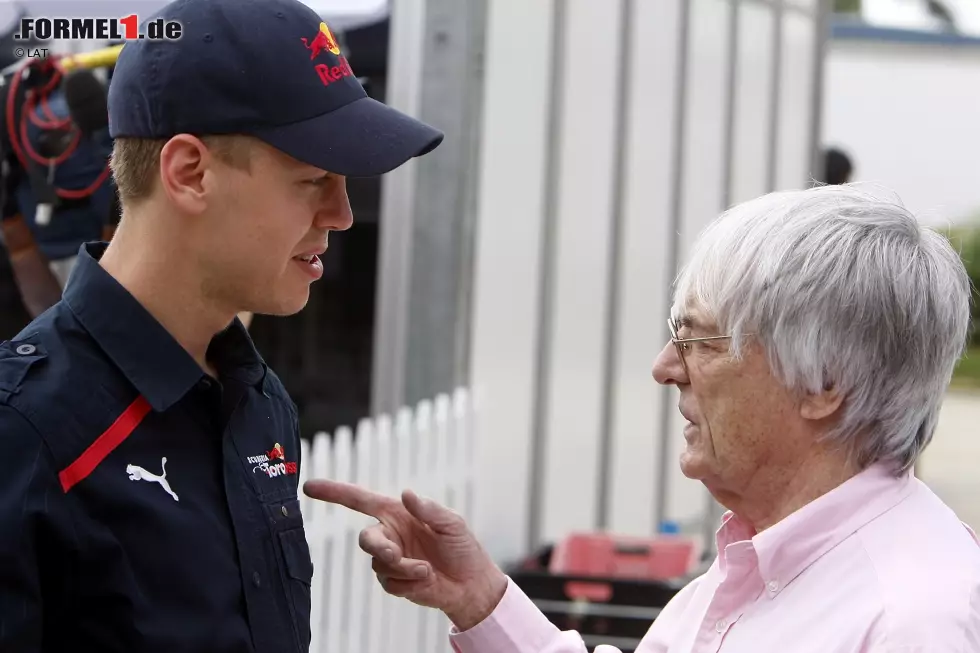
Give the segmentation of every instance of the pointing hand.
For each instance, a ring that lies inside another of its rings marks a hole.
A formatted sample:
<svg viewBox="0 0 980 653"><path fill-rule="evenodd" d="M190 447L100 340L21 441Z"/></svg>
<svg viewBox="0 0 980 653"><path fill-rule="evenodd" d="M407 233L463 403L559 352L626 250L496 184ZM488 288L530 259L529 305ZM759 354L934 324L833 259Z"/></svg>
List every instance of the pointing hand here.
<svg viewBox="0 0 980 653"><path fill-rule="evenodd" d="M372 567L385 591L418 604L443 611L460 631L472 628L492 613L506 590L508 579L493 562L458 514L430 500L422 499L410 490L404 491L400 500L375 493L356 485L326 480L312 480L304 483L304 493L313 498L340 505L377 519L379 523L362 530L359 537L359 547L373 557Z"/></svg>

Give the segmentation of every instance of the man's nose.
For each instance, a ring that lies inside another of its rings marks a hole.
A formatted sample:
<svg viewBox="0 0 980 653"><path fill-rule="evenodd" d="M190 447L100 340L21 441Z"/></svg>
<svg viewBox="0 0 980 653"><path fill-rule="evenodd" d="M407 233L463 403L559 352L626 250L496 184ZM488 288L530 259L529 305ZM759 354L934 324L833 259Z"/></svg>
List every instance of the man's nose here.
<svg viewBox="0 0 980 653"><path fill-rule="evenodd" d="M334 186L324 199L323 205L315 216L315 227L320 229L342 231L349 229L353 223L353 216L346 188L346 179L340 179Z"/></svg>
<svg viewBox="0 0 980 653"><path fill-rule="evenodd" d="M684 384L688 382L686 371L677 348L672 342L668 342L660 352L655 360L653 368L653 376L658 383L665 385L677 385Z"/></svg>

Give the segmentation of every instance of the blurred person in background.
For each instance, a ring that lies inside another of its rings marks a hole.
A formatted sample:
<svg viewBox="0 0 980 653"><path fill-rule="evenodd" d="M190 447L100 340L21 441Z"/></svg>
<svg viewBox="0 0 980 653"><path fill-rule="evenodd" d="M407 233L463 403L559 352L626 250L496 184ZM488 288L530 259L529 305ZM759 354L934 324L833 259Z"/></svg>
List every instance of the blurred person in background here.
<svg viewBox="0 0 980 653"><path fill-rule="evenodd" d="M854 167L851 159L843 150L836 148L828 148L824 154L824 174L823 183L830 185L841 185L849 183L852 179Z"/></svg>
<svg viewBox="0 0 980 653"><path fill-rule="evenodd" d="M803 191L774 193L732 208L702 232L678 281L669 325L672 337L654 362L655 381L679 388L678 409L687 421L679 467L688 478L699 480L727 510L716 536L718 555L708 571L684 587L657 617L636 652L819 653L980 651L980 540L911 470L932 438L947 385L967 340L971 288L962 262L945 237L920 225L904 207L849 186L825 186ZM356 486L317 479L306 482L306 494L376 517L379 523L361 532L360 543L386 592L444 611L454 625L449 636L458 653L585 653L587 647L576 632L560 632L488 557L461 518L446 508L406 490L398 501Z"/></svg>
<svg viewBox="0 0 980 653"><path fill-rule="evenodd" d="M31 235L30 229L18 213L23 211L18 201L22 196L18 191L18 174L16 158L10 148L10 128L6 118L7 96L10 92L10 79L6 78L0 86L0 135L0 158L6 165L0 169L0 341L12 338L32 320L30 301L23 297L20 285L23 281L25 256L33 255L43 259L37 267L50 265L47 259L33 252L24 251L18 247L25 244L23 237L19 243L17 236ZM18 48L28 49L46 46L35 38L25 39L15 38L19 31L21 19L27 14L20 6L11 3L0 3L0 71L23 61L15 55ZM28 242L28 246L38 251L37 242ZM49 290L50 296L55 296L55 291Z"/></svg>
<svg viewBox="0 0 980 653"><path fill-rule="evenodd" d="M9 463L0 477L0 652L51 653L73 650L106 653L305 653L309 650L312 564L299 505L300 442L297 409L280 380L256 349L237 314L292 315L306 307L312 283L319 279L330 232L348 229L353 220L346 190L347 176L379 176L438 146L442 133L368 97L318 13L298 0L178 0L156 15L184 26L179 41L131 40L121 51L108 92L112 167L124 213L112 241L83 244L63 298L0 349L0 447Z"/></svg>

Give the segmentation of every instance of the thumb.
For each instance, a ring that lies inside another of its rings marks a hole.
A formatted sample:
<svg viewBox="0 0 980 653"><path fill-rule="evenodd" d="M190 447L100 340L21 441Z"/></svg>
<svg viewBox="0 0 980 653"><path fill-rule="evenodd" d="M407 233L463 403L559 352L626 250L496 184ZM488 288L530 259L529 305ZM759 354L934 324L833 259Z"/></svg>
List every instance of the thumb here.
<svg viewBox="0 0 980 653"><path fill-rule="evenodd" d="M411 490L405 490L402 494L402 502L409 513L437 533L444 535L461 535L466 533L467 527L463 518L453 511L429 499L423 499Z"/></svg>

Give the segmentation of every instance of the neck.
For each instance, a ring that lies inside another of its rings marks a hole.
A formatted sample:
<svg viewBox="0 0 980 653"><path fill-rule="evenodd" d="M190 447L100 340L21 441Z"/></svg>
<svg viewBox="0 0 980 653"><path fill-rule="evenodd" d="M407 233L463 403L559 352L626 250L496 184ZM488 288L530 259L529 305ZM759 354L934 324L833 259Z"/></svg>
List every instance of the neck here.
<svg viewBox="0 0 980 653"><path fill-rule="evenodd" d="M837 452L818 451L775 470L758 471L753 477L746 490L734 497L726 496L722 502L743 520L751 524L759 533L779 522L806 505L831 491L858 473L858 469Z"/></svg>
<svg viewBox="0 0 980 653"><path fill-rule="evenodd" d="M164 220L155 220L150 216L141 216L135 224L123 220L100 261L101 266L112 276L160 323L206 372L214 376L215 372L207 360L206 353L212 338L232 321L237 313L233 310L222 310L204 296L200 276L195 274L192 257L182 250L178 239L159 234L150 233L149 223L161 224ZM175 261L186 261L187 264L175 265Z"/></svg>

